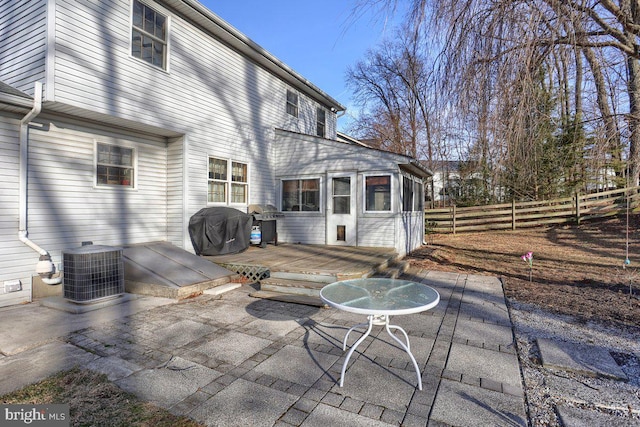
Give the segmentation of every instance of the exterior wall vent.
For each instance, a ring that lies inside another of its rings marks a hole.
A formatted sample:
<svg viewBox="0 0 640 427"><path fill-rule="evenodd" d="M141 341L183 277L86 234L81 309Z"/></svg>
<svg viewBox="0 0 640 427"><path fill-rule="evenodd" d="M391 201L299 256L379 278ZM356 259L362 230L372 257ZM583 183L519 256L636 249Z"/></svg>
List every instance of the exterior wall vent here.
<svg viewBox="0 0 640 427"><path fill-rule="evenodd" d="M99 245L87 245L63 252L64 279L63 284L63 290L64 298L77 303L89 303L108 298L112 298L125 293L124 277L124 265L122 255L122 248Z"/></svg>

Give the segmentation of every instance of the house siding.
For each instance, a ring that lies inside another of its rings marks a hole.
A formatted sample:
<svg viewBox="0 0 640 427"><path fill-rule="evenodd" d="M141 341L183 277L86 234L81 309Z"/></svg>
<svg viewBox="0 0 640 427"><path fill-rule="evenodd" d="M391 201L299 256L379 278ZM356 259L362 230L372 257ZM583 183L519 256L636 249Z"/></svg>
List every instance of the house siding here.
<svg viewBox="0 0 640 427"><path fill-rule="evenodd" d="M167 205L166 201L167 183L166 150L164 142L121 135L110 132L99 133L74 124L57 121L39 122L43 127L31 126L29 133L29 170L28 183L29 205L29 234L31 239L58 257L61 250L80 246L82 241L92 241L97 244L118 245L160 240L167 240ZM135 189L120 187L101 187L95 185L95 173L94 154L96 142L131 147L136 150L137 164Z"/></svg>
<svg viewBox="0 0 640 427"><path fill-rule="evenodd" d="M209 156L245 162L249 167L249 203L276 203L273 144L275 128L315 133L317 103L299 91L299 118L288 115L285 108L287 84L245 57L184 20L180 16L156 3L149 2L157 11L171 17L168 71L161 70L130 56L130 1L105 2L97 0L82 2L58 0L56 10L55 102L141 122L188 135L188 144L184 159L187 172L183 178L189 183L186 198L186 216L176 210L181 202L171 201L171 228L180 223L180 229L170 231L171 241L192 250L189 239L184 236L185 221L181 217L188 218L207 205L207 169ZM327 134L336 138L335 114L327 114ZM182 183L177 176L170 189L172 195ZM175 159L174 166L184 160ZM235 207L245 211L245 205Z"/></svg>
<svg viewBox="0 0 640 427"><path fill-rule="evenodd" d="M326 172L342 171L358 173L357 184L357 246L394 247L401 253L406 253L408 237L403 236L404 231L413 233L415 223L408 227L400 227L401 223L398 219L398 213L401 209L401 188L399 182L398 160L392 155L385 154L356 145L350 145L315 137L294 134L287 132L277 131L276 156L276 169L278 173L278 180L290 178L321 177L321 192L323 204L320 213L297 212L293 213L285 212L286 217L278 223L279 241L312 244L326 244L326 188L325 177ZM389 174L392 178L392 210L388 213L364 213L364 175Z"/></svg>
<svg viewBox="0 0 640 427"><path fill-rule="evenodd" d="M27 2L6 0L0 0L0 79L13 87L29 94L33 94L33 81L44 81L45 71L46 44L47 30L47 0L35 0Z"/></svg>
<svg viewBox="0 0 640 427"><path fill-rule="evenodd" d="M22 291L4 294L4 285L0 290L0 306L16 304L31 300L31 277L24 271L33 271L39 256L18 239L19 217L19 119L0 116L0 180L2 180L2 188L0 194L0 240L3 249L0 253L0 283L11 280L20 280L22 285Z"/></svg>

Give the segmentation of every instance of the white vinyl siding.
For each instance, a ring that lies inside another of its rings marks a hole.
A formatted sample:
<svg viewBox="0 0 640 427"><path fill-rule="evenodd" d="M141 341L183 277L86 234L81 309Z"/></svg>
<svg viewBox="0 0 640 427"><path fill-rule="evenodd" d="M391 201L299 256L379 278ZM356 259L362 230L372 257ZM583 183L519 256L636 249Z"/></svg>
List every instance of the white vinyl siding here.
<svg viewBox="0 0 640 427"><path fill-rule="evenodd" d="M0 78L31 95L34 81L43 81L48 101L62 113L91 115L101 130L92 130L79 119L61 124L54 121L50 127L33 128L30 133L29 218L30 237L51 252L57 263L61 249L79 246L82 241L90 240L97 244L116 244L163 240L191 249L187 228L189 218L207 204L207 155L231 159L249 165L247 201L277 205L279 197L278 182L275 175L274 129L279 128L313 135L316 131L316 114L319 103L297 87L299 117L291 121L284 107L286 92L292 86L231 48L160 2L143 1L170 19L170 56L167 70L152 67L131 56L131 0L68 0L17 2L0 0L0 29L11 29L0 33ZM95 187L94 141L135 146L138 159L136 189ZM31 275L38 255L17 240L17 213L13 211L6 227L13 252L22 260L16 270ZM155 127L154 136L132 136L121 128L139 124ZM336 138L336 114L327 113L326 138ZM324 237L323 225L303 221L299 226ZM9 254L0 251L0 274L10 265L1 259ZM46 17L48 3L52 16ZM65 176L60 185L59 173ZM17 198L9 197L17 205Z"/></svg>
<svg viewBox="0 0 640 427"><path fill-rule="evenodd" d="M119 245L163 240L167 239L167 208L166 197L167 187L166 146L160 141L145 140L121 135L94 134L84 128L64 123L52 122L40 129L33 127L30 131L29 154L29 236L37 243L48 250L58 259L61 250L80 246L82 241L92 241L96 244ZM118 187L94 187L94 143L95 139L125 146L135 146L138 153L138 185L135 191Z"/></svg>
<svg viewBox="0 0 640 427"><path fill-rule="evenodd" d="M0 1L0 80L24 92L32 94L35 81L44 81L45 68L47 25L46 11L47 5L47 0L36 0L27 2L21 1Z"/></svg>
<svg viewBox="0 0 640 427"><path fill-rule="evenodd" d="M422 231L424 214L420 211L402 213L402 177L398 164L406 161L405 157L370 149L357 145L351 145L316 137L277 130L276 159L276 169L280 174L279 179L322 176L328 171L358 171L357 186L357 246L392 247L403 255L420 246L423 240ZM325 212L321 208L321 212L285 212L285 218L278 222L279 240L285 242L298 242L308 244L326 244L326 220L312 215L324 216ZM365 211L365 179L369 176L384 176L390 178L390 189L389 210L379 211ZM321 203L326 203L326 188L321 184Z"/></svg>
<svg viewBox="0 0 640 427"><path fill-rule="evenodd" d="M230 158L250 165L248 199L254 203L267 203L276 205L279 195L276 190L273 141L275 127L314 134L316 129L316 110L319 104L299 91L299 119L291 120L285 110L287 84L253 62L157 4L148 1L157 11L171 16L170 73L150 67L130 56L130 2L121 0L107 3L99 2L90 5L69 0L58 0L55 68L55 101L189 135L184 161L186 171L185 182L189 183L183 204L188 209L184 214L186 220L208 204L207 163L202 160L212 155L221 158ZM327 138L336 137L335 113L327 116ZM185 248L191 250L190 239L184 238ZM104 23L96 32L95 21Z"/></svg>
<svg viewBox="0 0 640 427"><path fill-rule="evenodd" d="M4 287L0 288L0 307L30 301L31 293L31 272L35 271L35 266L38 260L38 254L18 240L19 220L19 120L6 118L0 115L0 179L2 183L2 191L0 191L0 239L2 245L0 252L0 285L9 280L21 280L23 291L4 294Z"/></svg>

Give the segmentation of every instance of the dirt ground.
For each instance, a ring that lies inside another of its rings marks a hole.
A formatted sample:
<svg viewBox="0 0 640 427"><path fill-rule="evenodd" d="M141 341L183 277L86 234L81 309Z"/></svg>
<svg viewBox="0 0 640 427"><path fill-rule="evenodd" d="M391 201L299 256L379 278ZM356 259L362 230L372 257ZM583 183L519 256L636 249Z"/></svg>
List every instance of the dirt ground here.
<svg viewBox="0 0 640 427"><path fill-rule="evenodd" d="M407 257L412 266L444 271L456 271L474 274L499 276L503 281L506 297L510 300L533 304L556 313L575 316L578 320L597 322L610 326L640 328L640 214L631 214L628 221L626 216L610 219L587 222L579 225L534 228L511 231L496 231L456 234L436 234L431 236L431 244ZM529 265L520 257L528 252L533 252L533 263L529 280ZM630 264L626 265L627 253Z"/></svg>

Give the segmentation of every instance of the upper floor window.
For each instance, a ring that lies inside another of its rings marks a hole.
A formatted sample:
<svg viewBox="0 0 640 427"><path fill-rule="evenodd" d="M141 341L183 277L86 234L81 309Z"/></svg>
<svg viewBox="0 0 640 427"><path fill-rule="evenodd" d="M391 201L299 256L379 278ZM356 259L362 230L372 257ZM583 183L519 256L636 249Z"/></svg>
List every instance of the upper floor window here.
<svg viewBox="0 0 640 427"><path fill-rule="evenodd" d="M132 56L139 58L155 66L166 69L167 45L167 18L153 9L138 0L134 0L133 5L133 21L131 51Z"/></svg>
<svg viewBox="0 0 640 427"><path fill-rule="evenodd" d="M367 176L365 179L365 205L366 211L391 211L391 175L381 175L379 176Z"/></svg>
<svg viewBox="0 0 640 427"><path fill-rule="evenodd" d="M316 135L321 137L325 137L326 119L326 113L324 109L318 106L317 111Z"/></svg>
<svg viewBox="0 0 640 427"><path fill-rule="evenodd" d="M109 185L130 187L134 187L134 178L135 164L134 160L135 150L131 148L108 144L98 143L97 148L96 177L96 181L97 185Z"/></svg>
<svg viewBox="0 0 640 427"><path fill-rule="evenodd" d="M210 156L208 170L208 202L212 203L235 204L246 204L248 200L248 166L244 163L211 157Z"/></svg>
<svg viewBox="0 0 640 427"><path fill-rule="evenodd" d="M287 97L286 110L288 114L294 116L294 117L298 117L298 94L290 90L287 90Z"/></svg>

